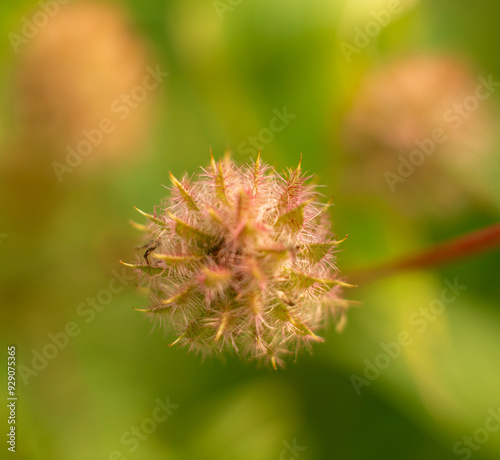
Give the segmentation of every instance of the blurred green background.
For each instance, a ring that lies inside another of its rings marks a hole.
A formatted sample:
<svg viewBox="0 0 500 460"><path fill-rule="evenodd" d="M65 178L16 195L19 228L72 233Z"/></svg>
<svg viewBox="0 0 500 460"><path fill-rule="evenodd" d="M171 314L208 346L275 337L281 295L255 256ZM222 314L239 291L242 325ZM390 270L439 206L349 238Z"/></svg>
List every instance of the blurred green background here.
<svg viewBox="0 0 500 460"><path fill-rule="evenodd" d="M373 265L497 221L500 209L500 163L497 121L500 100L494 86L484 101L473 101L454 127L444 114L473 94L481 78L500 81L500 61L497 50L500 3L493 1L270 0L73 2L4 1L0 11L1 100L0 117L0 229L2 332L5 359L7 345L17 346L17 457L24 459L288 459L313 460L412 459L500 458L500 431L487 430L489 416L500 411L500 292L498 251L432 271L407 273L348 291L348 298L361 302L348 312L348 324L340 335L332 327L323 333L326 341L277 372L232 358L204 361L181 349L168 347L168 339L134 308L146 303L129 278L120 292L109 294L109 282L124 270L118 260L132 261L141 237L128 220L141 221L132 206L149 211L165 196L169 170L179 177L208 163L210 146L218 157L228 148L239 163L255 157L259 144L264 160L279 169L296 165L302 152L304 168L317 175L327 197L333 196L332 220L338 237L350 234L337 258L340 272ZM385 171L395 171L416 144L442 125L449 138L391 192ZM112 121L114 132L100 135L82 160L66 158L68 146L75 149L106 117ZM440 312L429 310L447 283L456 280L467 288ZM414 340L386 362L380 355L405 330ZM353 375L365 378L367 363L382 362L379 374L356 391ZM167 73L154 89L136 89L153 68ZM167 399L177 406L164 421L153 421L159 402ZM282 131L272 131L271 118L286 109L291 118ZM466 448L463 436L472 437L475 448ZM58 336L61 347L48 346ZM64 338L69 326L75 337ZM6 383L6 365L0 373Z"/></svg>

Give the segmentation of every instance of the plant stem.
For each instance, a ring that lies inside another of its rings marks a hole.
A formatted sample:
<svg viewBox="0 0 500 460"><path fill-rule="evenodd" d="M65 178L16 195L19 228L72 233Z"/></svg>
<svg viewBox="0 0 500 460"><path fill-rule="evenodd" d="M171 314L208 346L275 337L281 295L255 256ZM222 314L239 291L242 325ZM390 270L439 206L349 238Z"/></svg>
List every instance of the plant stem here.
<svg viewBox="0 0 500 460"><path fill-rule="evenodd" d="M472 232L451 240L437 245L414 255L406 257L370 268L361 270L354 271L348 275L349 280L357 284L365 284L390 275L403 271L410 270L431 268L474 255L493 249L500 246L500 224L495 224L488 227L478 230Z"/></svg>

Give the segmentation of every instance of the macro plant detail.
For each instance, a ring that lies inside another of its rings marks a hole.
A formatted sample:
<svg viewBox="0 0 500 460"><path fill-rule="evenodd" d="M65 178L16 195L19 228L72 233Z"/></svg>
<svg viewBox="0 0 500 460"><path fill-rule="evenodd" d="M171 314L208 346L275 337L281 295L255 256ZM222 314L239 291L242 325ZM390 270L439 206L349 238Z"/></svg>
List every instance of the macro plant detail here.
<svg viewBox="0 0 500 460"><path fill-rule="evenodd" d="M148 219L147 225L133 224L145 233L145 244L140 249L137 264L126 264L138 273L138 284L148 292L150 307L138 310L146 312L177 336L171 345L178 344L206 355L232 350L241 356L270 362L275 368L283 363L283 358L322 340L316 332L333 318L339 328L343 325L348 302L342 298L342 288L350 285L342 281L335 265L335 248L342 240L337 240L332 233L328 213L329 203L320 203L318 188L308 182L311 177L302 172L301 164L280 174L262 162L259 155L255 161L243 166L236 165L228 156L217 162L211 156L211 164L195 178L178 180L171 174L170 196L151 214L137 210Z"/></svg>

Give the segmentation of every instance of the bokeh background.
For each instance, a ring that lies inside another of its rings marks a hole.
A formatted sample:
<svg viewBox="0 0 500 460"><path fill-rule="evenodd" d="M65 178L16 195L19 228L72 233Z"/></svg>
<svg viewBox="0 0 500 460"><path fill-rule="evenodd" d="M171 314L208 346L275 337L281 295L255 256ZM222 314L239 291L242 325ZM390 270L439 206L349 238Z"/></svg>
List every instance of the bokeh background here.
<svg viewBox="0 0 500 460"><path fill-rule="evenodd" d="M500 432L483 428L491 412L500 411L500 292L498 251L437 269L402 274L348 291L348 298L360 302L349 311L347 324L341 335L332 327L323 333L326 341L277 372L232 358L204 361L168 344L168 338L134 308L146 303L130 278L122 291L109 295L108 284L123 269L118 260L133 260L141 236L128 221L141 221L132 206L149 211L165 196L169 170L178 177L208 163L210 146L218 157L230 148L237 162L255 158L259 146L265 161L280 169L297 164L302 152L304 168L316 175L334 201L332 217L337 235L350 234L337 258L343 274L401 256L468 231L497 222L500 209L499 102L500 60L497 49L500 2L453 0L256 0L40 1L3 1L0 13L0 177L1 333L5 360L7 345L17 345L17 457L24 459L181 459L258 460L298 458L302 460L424 459L499 459ZM446 135L411 173L390 185L389 177L437 128ZM439 312L429 310L449 280L467 287ZM380 355L404 330L414 339L387 363ZM177 406L165 421L150 423L159 402L168 398ZM356 391L352 376L365 377L367 362L385 367ZM290 115L283 130L272 130L271 118L285 110ZM158 85L144 89L144 77L155 70ZM465 435L481 442L470 452L462 443ZM489 80L490 88L480 90L485 99L474 99L478 85ZM46 347L54 336L60 337L61 348ZM67 157L69 150L81 148L85 155ZM105 130L114 132L94 133L105 119ZM75 336L61 339L68 326ZM1 365L2 382L6 382L6 365ZM302 450L286 450L294 441ZM93 133L94 144L81 144Z"/></svg>

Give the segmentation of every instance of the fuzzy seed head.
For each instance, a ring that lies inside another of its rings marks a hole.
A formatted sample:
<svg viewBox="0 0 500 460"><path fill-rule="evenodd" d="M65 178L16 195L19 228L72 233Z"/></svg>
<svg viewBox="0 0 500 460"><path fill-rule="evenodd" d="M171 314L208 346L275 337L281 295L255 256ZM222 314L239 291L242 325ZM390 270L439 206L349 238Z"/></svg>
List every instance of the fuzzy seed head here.
<svg viewBox="0 0 500 460"><path fill-rule="evenodd" d="M319 202L317 188L307 184L309 177L303 174L300 166L280 174L261 162L259 155L256 162L239 167L228 156L219 162L214 161L195 178L178 180L171 174L170 196L151 215L140 211L148 220L146 225L135 225L146 233L146 243L140 247L137 264L127 264L139 273L139 285L149 292L150 306L143 310L167 327L176 337L173 344L179 344L204 354L219 353L230 349L242 357L270 361L274 367L282 363L283 356L310 347L311 342L323 340L315 333L331 316L343 323L347 302L341 298L341 288L348 285L340 280L334 261L335 246L339 243L331 233L327 212L328 206Z"/></svg>

